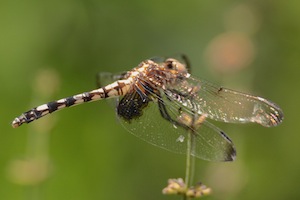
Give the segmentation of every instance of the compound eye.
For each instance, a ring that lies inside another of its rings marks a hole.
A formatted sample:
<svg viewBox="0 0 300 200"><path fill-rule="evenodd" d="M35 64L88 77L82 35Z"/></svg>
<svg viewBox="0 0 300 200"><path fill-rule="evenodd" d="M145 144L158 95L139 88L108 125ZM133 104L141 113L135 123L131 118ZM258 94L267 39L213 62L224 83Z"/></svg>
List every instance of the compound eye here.
<svg viewBox="0 0 300 200"><path fill-rule="evenodd" d="M188 73L187 69L185 64L180 62L180 61L177 60L172 58L167 58L169 59L166 59L163 65L164 65L165 69L179 73L183 73L184 74Z"/></svg>
<svg viewBox="0 0 300 200"><path fill-rule="evenodd" d="M172 70L176 70L177 66L176 62L172 60L167 60L166 63L166 68Z"/></svg>

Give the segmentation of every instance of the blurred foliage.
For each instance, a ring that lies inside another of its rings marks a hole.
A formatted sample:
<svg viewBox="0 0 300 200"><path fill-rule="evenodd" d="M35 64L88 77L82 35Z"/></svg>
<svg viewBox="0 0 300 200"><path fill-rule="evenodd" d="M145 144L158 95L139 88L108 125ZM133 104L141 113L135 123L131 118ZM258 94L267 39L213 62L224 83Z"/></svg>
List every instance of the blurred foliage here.
<svg viewBox="0 0 300 200"><path fill-rule="evenodd" d="M19 1L1 0L0 5L0 85L2 93L1 113L0 168L0 199L74 199L180 199L161 195L161 191L169 178L184 177L184 156L173 154L154 147L128 134L116 121L113 109L104 102L97 102L65 110L28 125L15 129L10 128L10 121L24 111L51 100L94 89L96 73L102 71L119 72L133 68L144 59L159 55L170 55L182 52L190 57L193 75L213 81L232 88L263 96L279 104L285 112L285 121L278 127L269 129L255 125L240 125L215 123L230 135L236 145L238 156L236 161L231 163L213 163L197 160L196 178L213 189L213 194L205 199L299 199L300 160L298 155L300 138L299 129L299 102L300 95L298 87L300 67L300 1L259 1L255 0L239 1L170 1L113 1L103 0Z"/></svg>

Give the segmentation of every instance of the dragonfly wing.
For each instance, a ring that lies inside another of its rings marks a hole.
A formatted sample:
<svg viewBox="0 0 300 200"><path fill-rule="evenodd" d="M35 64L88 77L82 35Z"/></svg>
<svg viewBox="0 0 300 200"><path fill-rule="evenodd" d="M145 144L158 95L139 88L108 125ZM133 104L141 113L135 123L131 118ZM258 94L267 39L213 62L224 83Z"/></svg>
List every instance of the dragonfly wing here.
<svg viewBox="0 0 300 200"><path fill-rule="evenodd" d="M138 112L138 115L132 115L135 117L129 118L123 117L123 115L119 115L120 122L129 132L145 141L157 146L175 153L186 154L187 148L187 134L192 133L194 140L194 147L192 151L192 155L205 160L216 161L232 161L235 157L235 149L230 139L218 128L206 121L203 122L197 129L193 129L178 125L178 121L181 114L178 110L181 110L181 105L168 99L166 95L161 96L153 94L152 99L146 101L147 103L143 106L135 106L143 109ZM127 100L137 98L136 94L132 94L134 97L125 96L126 100L121 99L120 102L127 102ZM126 111L127 107L122 104L123 113L132 113L132 111ZM162 116L165 111L170 119L168 119ZM157 105L162 105L165 110L161 111L162 107ZM128 109L133 107L128 105Z"/></svg>
<svg viewBox="0 0 300 200"><path fill-rule="evenodd" d="M192 154L197 157L201 158L205 160L218 161L231 161L235 160L236 155L236 151L234 146L232 142L228 136L221 130L212 124L205 120L197 130L194 130L195 134L194 136L193 134L195 141L195 146Z"/></svg>
<svg viewBox="0 0 300 200"><path fill-rule="evenodd" d="M123 78L126 73L125 72L117 74L112 73L108 72L101 72L96 75L96 81L97 87L102 87L110 84L116 81L117 80L119 80Z"/></svg>
<svg viewBox="0 0 300 200"><path fill-rule="evenodd" d="M254 122L267 127L275 126L281 123L283 119L283 112L276 104L263 98L242 93L229 89L217 86L209 82L190 77L179 81L179 83L174 86L170 86L165 92L169 98L180 103L188 110L193 110L214 120L233 123L241 123Z"/></svg>

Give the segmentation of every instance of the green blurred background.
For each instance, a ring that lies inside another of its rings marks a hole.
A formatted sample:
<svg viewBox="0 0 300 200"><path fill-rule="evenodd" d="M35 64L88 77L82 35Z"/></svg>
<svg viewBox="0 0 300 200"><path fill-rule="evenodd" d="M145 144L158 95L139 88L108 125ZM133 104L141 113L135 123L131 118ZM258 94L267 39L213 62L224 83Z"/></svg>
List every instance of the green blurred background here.
<svg viewBox="0 0 300 200"><path fill-rule="evenodd" d="M184 177L185 165L185 157L165 151L148 144L126 132L117 122L113 109L105 101L92 103L61 111L34 123L13 129L10 125L12 119L32 107L53 100L90 90L95 88L95 75L100 71L119 72L133 68L142 60L153 56L183 53L188 55L192 64L193 75L235 89L262 96L279 104L284 111L285 117L283 124L275 128L265 128L255 124L243 125L217 123L233 140L237 149L238 156L236 161L231 163L214 163L200 160L196 162L196 178L213 189L213 194L205 199L300 199L300 165L299 103L300 41L300 1L260 1L256 0L240 1L209 1L205 0L179 1L113 1L103 0L17 1L1 0L0 5L0 84L2 96L1 105L0 178L0 199L43 199L47 200L56 199L182 199L178 196L163 196L160 191L167 185L167 178Z"/></svg>

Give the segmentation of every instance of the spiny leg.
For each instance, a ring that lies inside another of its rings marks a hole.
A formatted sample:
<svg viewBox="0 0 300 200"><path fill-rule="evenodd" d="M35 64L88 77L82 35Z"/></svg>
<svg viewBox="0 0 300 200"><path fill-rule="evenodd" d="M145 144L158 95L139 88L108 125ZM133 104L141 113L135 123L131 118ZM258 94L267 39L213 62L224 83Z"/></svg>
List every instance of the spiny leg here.
<svg viewBox="0 0 300 200"><path fill-rule="evenodd" d="M165 105L164 100L163 102L162 98L158 98L158 105L160 113L162 117L176 126L179 126L185 128L187 131L189 128L189 127L183 123L180 123L179 121L172 119L172 118L168 112Z"/></svg>

